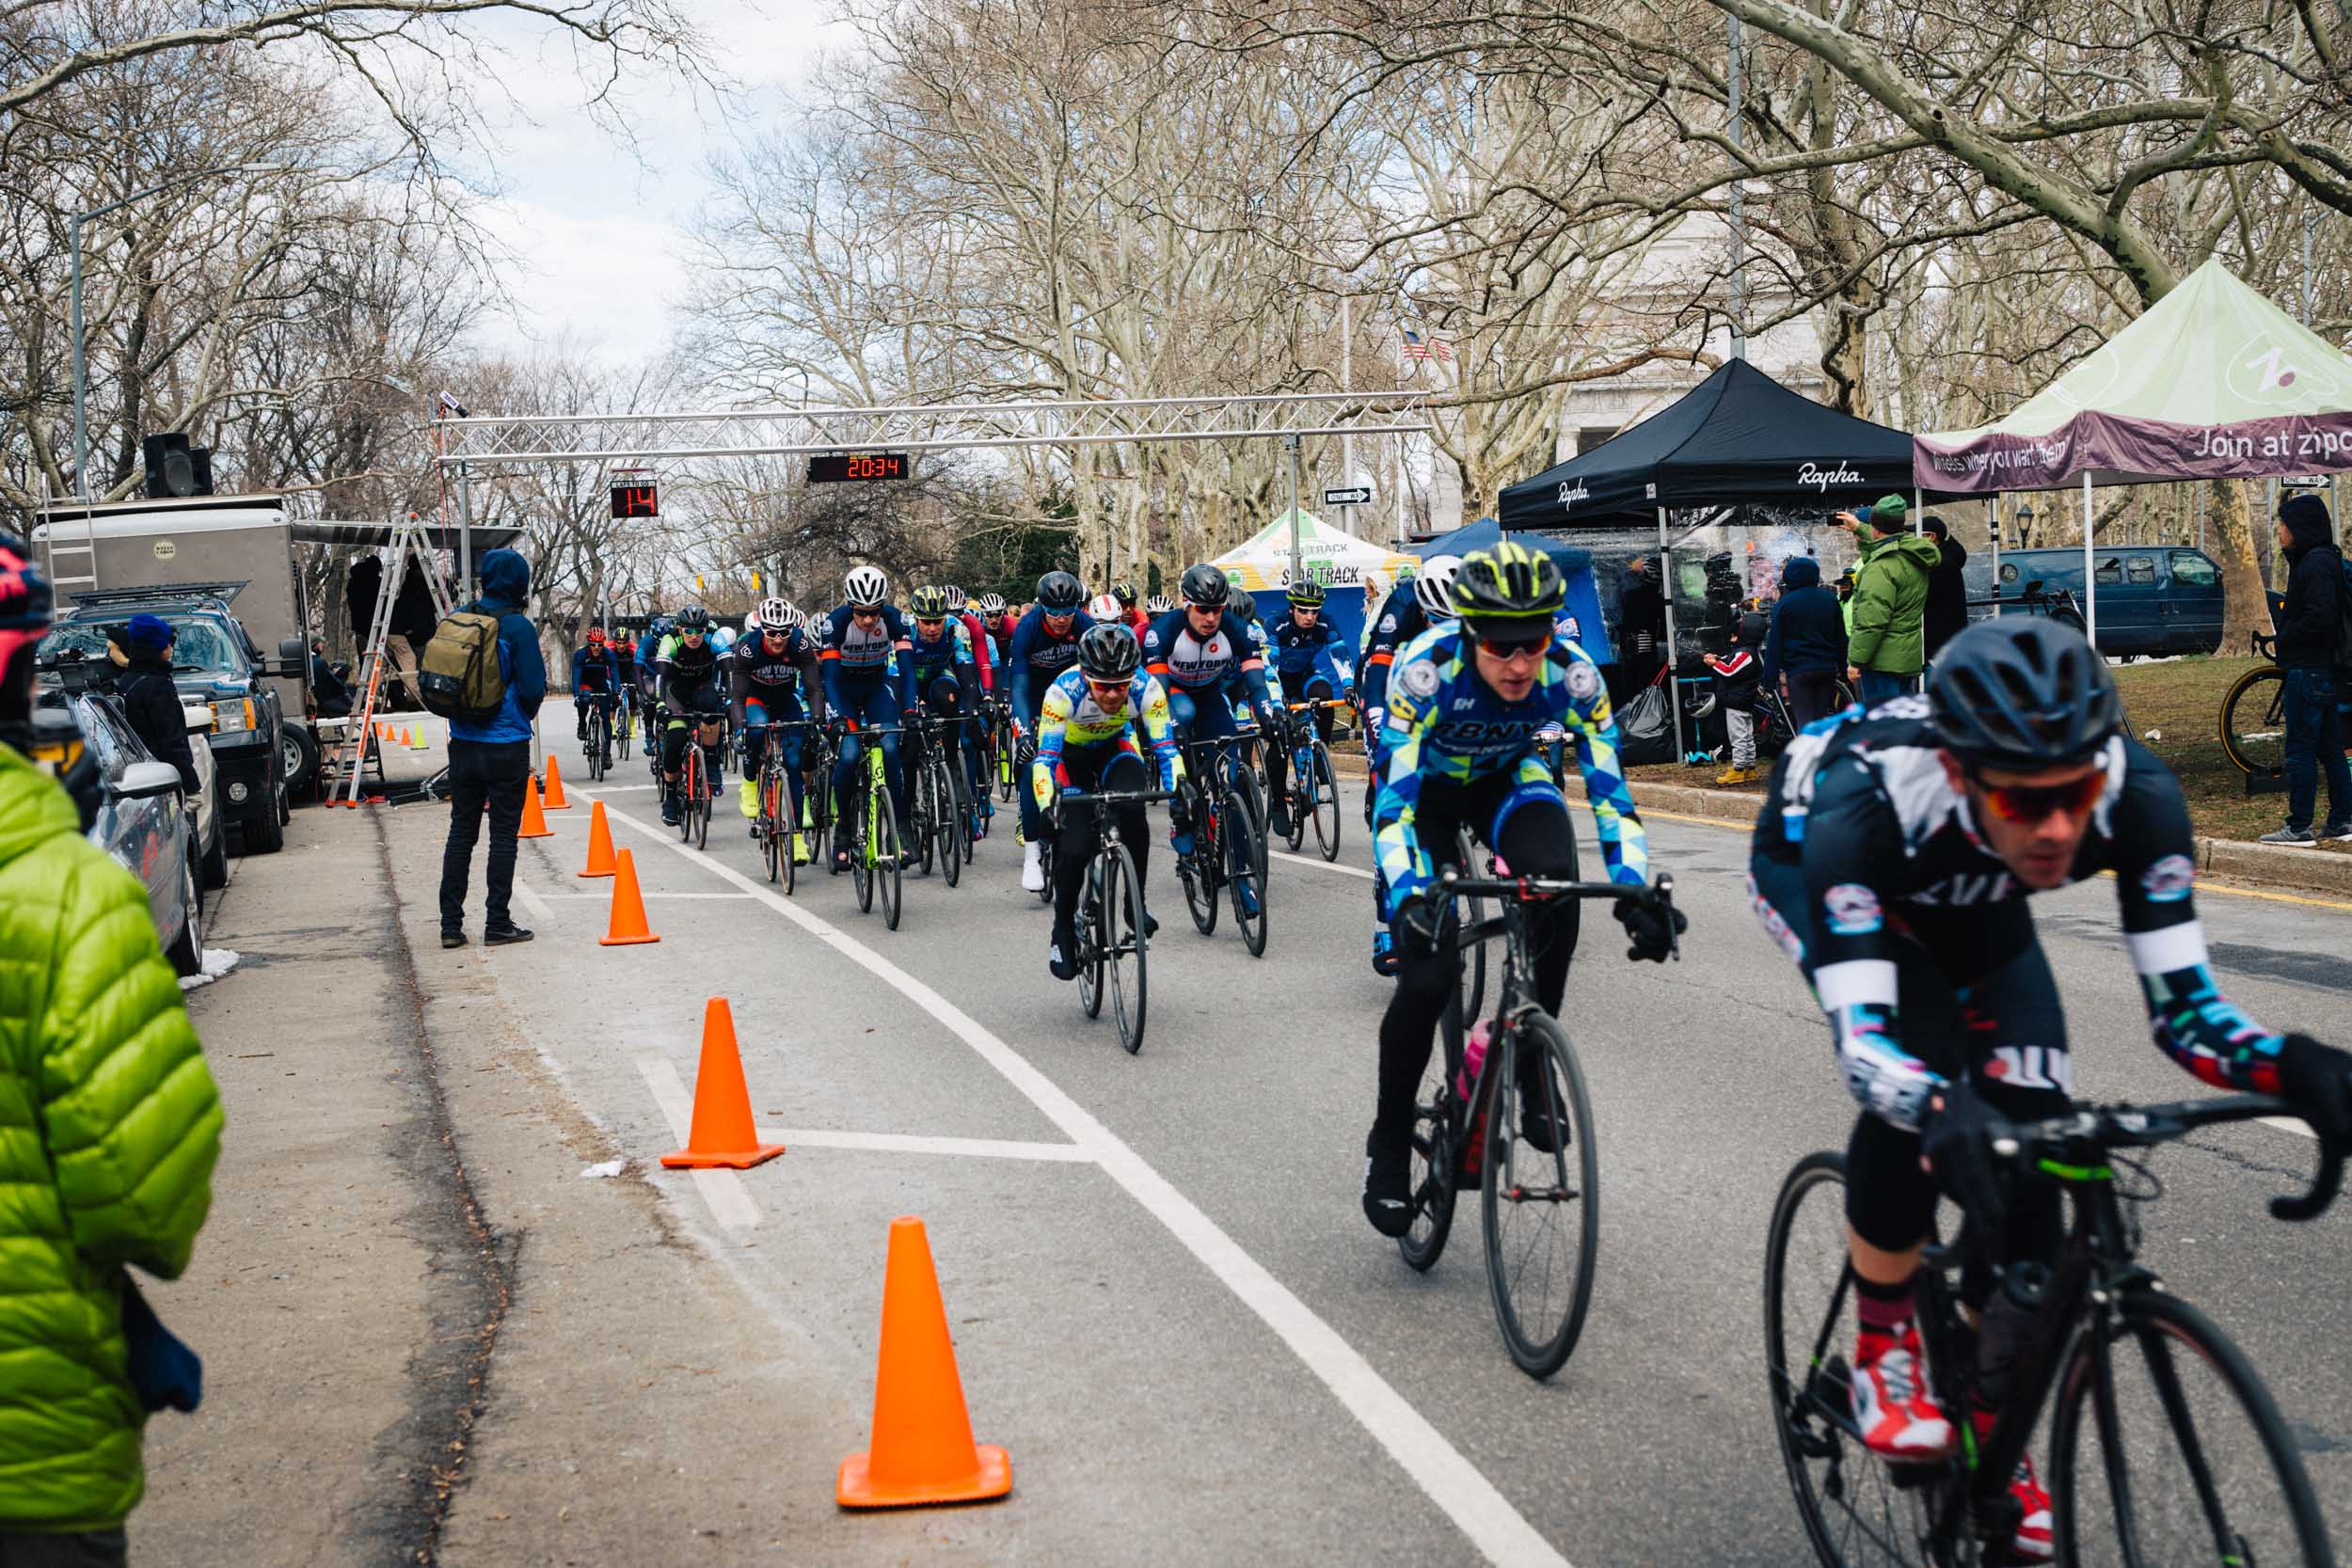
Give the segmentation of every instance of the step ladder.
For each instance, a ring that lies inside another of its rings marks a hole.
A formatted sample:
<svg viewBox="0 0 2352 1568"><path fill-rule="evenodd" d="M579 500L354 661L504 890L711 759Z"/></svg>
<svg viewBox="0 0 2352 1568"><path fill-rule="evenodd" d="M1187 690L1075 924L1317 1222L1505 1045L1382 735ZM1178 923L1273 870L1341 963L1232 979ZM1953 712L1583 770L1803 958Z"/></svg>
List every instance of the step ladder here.
<svg viewBox="0 0 2352 1568"><path fill-rule="evenodd" d="M386 645L392 610L412 559L426 582L437 623L453 611L449 595L432 563L430 548L422 527L413 514L394 528L389 546L390 558L382 576L366 646L362 654L358 682L360 698L334 757L337 771L330 785L329 802L356 808L358 803L362 770L371 745L387 660ZM380 752L376 759L378 779L383 777Z"/></svg>

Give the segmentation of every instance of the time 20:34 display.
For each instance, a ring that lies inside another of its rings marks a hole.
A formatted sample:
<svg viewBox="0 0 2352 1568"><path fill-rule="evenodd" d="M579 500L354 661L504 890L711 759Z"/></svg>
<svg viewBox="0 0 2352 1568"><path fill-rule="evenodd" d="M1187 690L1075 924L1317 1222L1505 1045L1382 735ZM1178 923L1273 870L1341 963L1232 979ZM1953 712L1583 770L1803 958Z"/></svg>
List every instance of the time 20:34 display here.
<svg viewBox="0 0 2352 1568"><path fill-rule="evenodd" d="M826 454L809 457L806 482L813 483L904 480L910 473L909 454L902 452L861 452Z"/></svg>

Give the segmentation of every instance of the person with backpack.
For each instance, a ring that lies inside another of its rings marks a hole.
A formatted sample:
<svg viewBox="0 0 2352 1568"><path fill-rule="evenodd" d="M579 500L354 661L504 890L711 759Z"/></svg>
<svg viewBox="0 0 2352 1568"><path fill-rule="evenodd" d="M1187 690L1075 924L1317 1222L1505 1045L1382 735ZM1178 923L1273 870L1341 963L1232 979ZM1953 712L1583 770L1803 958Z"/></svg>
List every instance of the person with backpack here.
<svg viewBox="0 0 2352 1568"><path fill-rule="evenodd" d="M515 924L509 910L524 796L531 781L532 724L546 691L547 674L537 628L523 611L530 595L530 568L522 557L509 548L489 551L481 562L482 596L440 624L426 647L420 677L427 705L450 720L449 779L452 814L439 890L441 945L450 949L465 945L464 908L471 859L485 811L489 821L484 941L490 946L530 941L534 933Z"/></svg>
<svg viewBox="0 0 2352 1568"><path fill-rule="evenodd" d="M2261 837L2265 844L2310 847L2325 840L2352 841L2352 766L2346 763L2340 701L2347 675L2343 666L2352 647L2346 626L2352 615L2344 560L2333 538L2330 516L2321 497L2307 492L2289 496L2280 503L2277 542L2289 569L2285 595L2276 613L2276 658L2283 673L2283 712L2288 807L2285 826ZM2329 805L2325 823L2313 832L2318 776L2325 771Z"/></svg>

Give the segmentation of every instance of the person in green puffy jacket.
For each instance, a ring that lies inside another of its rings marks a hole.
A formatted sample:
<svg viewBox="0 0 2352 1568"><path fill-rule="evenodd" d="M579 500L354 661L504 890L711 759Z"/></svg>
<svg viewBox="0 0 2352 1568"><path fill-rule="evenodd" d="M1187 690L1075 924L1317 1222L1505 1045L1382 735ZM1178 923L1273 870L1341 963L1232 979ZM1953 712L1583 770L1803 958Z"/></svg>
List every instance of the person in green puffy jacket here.
<svg viewBox="0 0 2352 1568"><path fill-rule="evenodd" d="M137 880L87 838L77 801L54 775L73 747L32 730L32 648L50 617L48 585L14 552L0 546L0 1563L27 1568L126 1562L124 1522L143 1493L143 1403L131 1380L121 1312L129 1264L167 1279L183 1272L207 1212L223 1117L216 1092Z"/></svg>
<svg viewBox="0 0 2352 1568"><path fill-rule="evenodd" d="M1913 690L1925 662L1924 615L1931 576L1941 555L1933 538L1904 532L1908 508L1900 497L1889 495L1873 505L1838 516L1855 528L1863 546L1849 619L1849 676L1866 708Z"/></svg>

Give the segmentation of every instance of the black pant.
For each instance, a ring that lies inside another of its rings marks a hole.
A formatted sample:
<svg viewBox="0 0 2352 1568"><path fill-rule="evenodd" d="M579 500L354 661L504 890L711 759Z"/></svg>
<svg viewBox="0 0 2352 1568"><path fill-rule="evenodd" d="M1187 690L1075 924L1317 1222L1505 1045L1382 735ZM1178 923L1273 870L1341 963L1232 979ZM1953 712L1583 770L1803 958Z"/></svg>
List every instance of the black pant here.
<svg viewBox="0 0 2352 1568"><path fill-rule="evenodd" d="M1492 817L1516 785L1513 778L1498 774L1467 785L1425 781L1413 811L1418 840L1438 871L1457 861L1457 828L1467 822L1474 836L1501 853L1514 874L1571 879L1577 872L1574 827L1565 804L1556 795L1520 803L1496 833ZM1457 984L1461 956L1448 945L1454 933L1449 920L1436 947L1414 940L1407 925L1397 927L1398 985L1381 1022L1375 1132L1391 1139L1410 1134L1420 1086L1439 1019ZM1581 926L1580 903L1564 899L1533 906L1528 911L1536 1001L1557 1017ZM1523 1083L1536 1068L1533 1061L1520 1062Z"/></svg>
<svg viewBox="0 0 2352 1568"><path fill-rule="evenodd" d="M1055 863L1055 916L1057 931L1072 927L1089 865L1099 846L1101 815L1094 807L1066 803L1059 807ZM1069 787L1084 790L1144 790L1150 782L1141 757L1110 745L1066 749L1062 768ZM1134 861L1138 889L1147 884L1151 831L1144 806L1136 802L1117 806L1110 814L1119 825L1121 842Z"/></svg>
<svg viewBox="0 0 2352 1568"><path fill-rule="evenodd" d="M502 929L512 926L509 907L517 850L517 835L530 773L530 742L486 743L453 738L449 742L452 816L445 850L439 895L441 927L446 933L462 930L470 862L486 809L489 820L489 844L485 882L485 929Z"/></svg>
<svg viewBox="0 0 2352 1568"><path fill-rule="evenodd" d="M126 1533L121 1527L108 1530L82 1531L53 1534L0 1530L0 1568L120 1568L128 1562Z"/></svg>
<svg viewBox="0 0 2352 1568"><path fill-rule="evenodd" d="M1787 673L1788 704L1792 727L1800 731L1835 711L1836 676L1833 671Z"/></svg>

